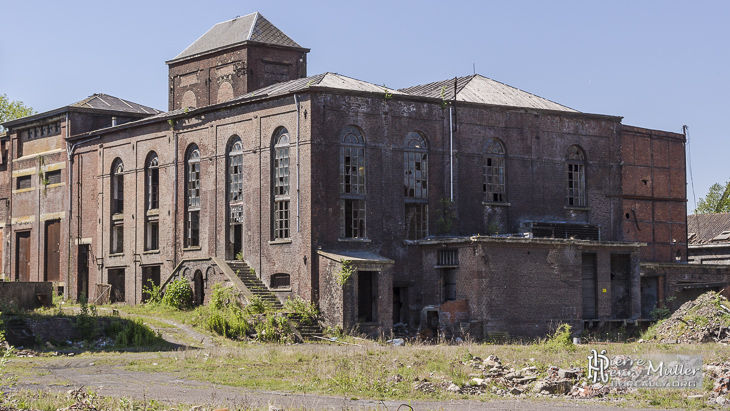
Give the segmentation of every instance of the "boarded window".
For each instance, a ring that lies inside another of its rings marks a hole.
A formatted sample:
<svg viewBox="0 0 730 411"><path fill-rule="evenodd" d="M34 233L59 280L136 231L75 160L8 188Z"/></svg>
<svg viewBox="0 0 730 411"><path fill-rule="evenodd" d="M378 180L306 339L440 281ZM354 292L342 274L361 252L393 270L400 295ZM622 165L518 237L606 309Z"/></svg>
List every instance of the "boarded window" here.
<svg viewBox="0 0 730 411"><path fill-rule="evenodd" d="M62 182L61 175L61 170L53 170L55 171L50 171L46 173L45 172L45 177L49 185L54 184L59 184Z"/></svg>
<svg viewBox="0 0 730 411"><path fill-rule="evenodd" d="M271 284L270 288L275 289L290 288L290 275L283 273L278 273L272 275L270 279L270 284Z"/></svg>
<svg viewBox="0 0 730 411"><path fill-rule="evenodd" d="M596 254L584 253L582 256L582 303L583 319L597 319L597 283L596 260Z"/></svg>
<svg viewBox="0 0 730 411"><path fill-rule="evenodd" d="M21 176L16 179L16 189L20 190L23 189L27 189L32 187L32 175L27 175L25 176Z"/></svg>
<svg viewBox="0 0 730 411"><path fill-rule="evenodd" d="M458 250L452 249L445 250L438 250L437 265L440 266L459 266L458 255Z"/></svg>

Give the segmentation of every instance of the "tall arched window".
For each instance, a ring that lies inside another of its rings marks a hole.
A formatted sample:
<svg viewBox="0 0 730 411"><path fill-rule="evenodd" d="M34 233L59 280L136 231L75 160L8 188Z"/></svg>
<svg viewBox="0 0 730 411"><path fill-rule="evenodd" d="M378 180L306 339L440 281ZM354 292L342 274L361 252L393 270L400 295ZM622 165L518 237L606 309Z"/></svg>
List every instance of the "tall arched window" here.
<svg viewBox="0 0 730 411"><path fill-rule="evenodd" d="M121 159L117 158L113 163L110 175L111 209L111 230L110 253L114 254L123 253L124 225L124 167Z"/></svg>
<svg viewBox="0 0 730 411"><path fill-rule="evenodd" d="M200 152L196 144L191 144L187 151L186 160L186 247L196 247L200 245L199 238L200 204Z"/></svg>
<svg viewBox="0 0 730 411"><path fill-rule="evenodd" d="M275 132L272 141L273 161L272 165L273 191L273 239L285 239L290 238L290 189L289 148L289 135L287 129L283 127L279 127Z"/></svg>
<svg viewBox="0 0 730 411"><path fill-rule="evenodd" d="M148 154L145 166L145 250L155 250L159 249L159 161L156 153L153 151Z"/></svg>
<svg viewBox="0 0 730 411"><path fill-rule="evenodd" d="M362 132L354 126L350 125L344 128L340 135L340 238L366 238L366 176L365 141Z"/></svg>
<svg viewBox="0 0 730 411"><path fill-rule="evenodd" d="M573 145L568 148L566 155L567 194L567 204L570 206L586 206L585 180L585 155L582 149L578 145Z"/></svg>
<svg viewBox="0 0 730 411"><path fill-rule="evenodd" d="M486 202L506 202L505 170L505 149L503 144L498 138L489 138L486 143L485 150L484 183L483 188Z"/></svg>
<svg viewBox="0 0 730 411"><path fill-rule="evenodd" d="M242 250L243 198L243 149L241 139L237 136L233 136L228 146L227 162L228 164L228 191L229 223L228 236L230 244L228 248L228 258L235 258Z"/></svg>
<svg viewBox="0 0 730 411"><path fill-rule="evenodd" d="M414 131L407 134L405 141L404 159L405 221L407 238L415 240L428 236L428 147L425 138L419 133Z"/></svg>

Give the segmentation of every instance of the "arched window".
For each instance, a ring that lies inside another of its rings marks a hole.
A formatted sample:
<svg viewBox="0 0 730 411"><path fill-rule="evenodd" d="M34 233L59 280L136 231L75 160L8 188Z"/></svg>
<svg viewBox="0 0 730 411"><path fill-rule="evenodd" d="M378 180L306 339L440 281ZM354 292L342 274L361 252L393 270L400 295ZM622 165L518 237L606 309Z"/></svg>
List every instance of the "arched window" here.
<svg viewBox="0 0 730 411"><path fill-rule="evenodd" d="M568 148L566 155L567 194L567 204L570 206L586 206L585 180L585 155L582 149L578 145L573 145Z"/></svg>
<svg viewBox="0 0 730 411"><path fill-rule="evenodd" d="M503 143L498 138L489 138L486 143L485 150L484 183L483 188L486 202L506 202L505 172L505 151Z"/></svg>
<svg viewBox="0 0 730 411"><path fill-rule="evenodd" d="M289 135L287 129L283 127L279 127L275 132L272 141L272 156L273 162L272 166L273 190L273 239L283 239L290 238L290 189L289 148Z"/></svg>
<svg viewBox="0 0 730 411"><path fill-rule="evenodd" d="M241 139L237 136L233 136L228 146L227 162L228 166L228 211L229 215L228 228L228 244L226 250L227 258L232 259L241 253L243 248L243 149Z"/></svg>
<svg viewBox="0 0 730 411"><path fill-rule="evenodd" d="M159 250L159 162L157 154L153 151L148 154L145 166L145 188L146 194L145 199L146 203L145 216L145 250Z"/></svg>
<svg viewBox="0 0 730 411"><path fill-rule="evenodd" d="M123 253L124 227L124 216L123 212L124 202L124 167L121 159L117 158L113 163L110 175L111 190L111 226L110 253L113 254Z"/></svg>
<svg viewBox="0 0 730 411"><path fill-rule="evenodd" d="M196 144L191 144L187 151L186 160L186 247L196 247L200 245L199 240L200 201L200 152Z"/></svg>
<svg viewBox="0 0 730 411"><path fill-rule="evenodd" d="M404 183L406 235L408 239L420 239L428 236L428 147L425 138L419 133L414 131L407 134L405 141L404 160Z"/></svg>
<svg viewBox="0 0 730 411"><path fill-rule="evenodd" d="M366 238L366 176L365 141L362 132L354 126L350 125L344 128L340 135L340 238Z"/></svg>

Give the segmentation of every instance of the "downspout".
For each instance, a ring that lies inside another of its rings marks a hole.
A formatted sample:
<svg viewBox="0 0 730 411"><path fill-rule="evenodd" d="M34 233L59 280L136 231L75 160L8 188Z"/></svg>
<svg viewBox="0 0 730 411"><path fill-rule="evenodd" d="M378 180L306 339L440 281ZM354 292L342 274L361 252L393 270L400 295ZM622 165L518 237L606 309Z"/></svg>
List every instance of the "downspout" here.
<svg viewBox="0 0 730 411"><path fill-rule="evenodd" d="M178 135L174 131L174 124L175 120L173 118L171 128L172 136L174 140L174 213L174 228L173 241L172 241L174 250L173 255L173 267L177 267L177 258L178 254L177 243L179 237L177 232L178 228Z"/></svg>
<svg viewBox="0 0 730 411"><path fill-rule="evenodd" d="M300 166L300 135L299 137L300 129L300 108L298 99L296 94L294 94L294 100L297 113L296 140L296 185L297 207L297 232L300 232Z"/></svg>
<svg viewBox="0 0 730 411"><path fill-rule="evenodd" d="M687 213L685 209L685 249L684 256L685 262L689 262L689 248L688 250L689 242L686 233L688 225L687 226L688 222ZM685 171L685 180L684 195L684 199L687 199L687 184L686 180L687 172L687 155L683 156L683 163ZM682 130L684 136L684 140L685 152L686 153L686 145L688 144L687 137L687 125L683 125Z"/></svg>
<svg viewBox="0 0 730 411"><path fill-rule="evenodd" d="M449 157L450 159L450 199L452 203L454 200L453 173L453 116L452 112L453 108L451 104L449 107L449 119L450 141Z"/></svg>
<svg viewBox="0 0 730 411"><path fill-rule="evenodd" d="M69 165L68 170L68 214L67 218L68 232L68 257L67 266L66 285L64 288L64 299L68 299L70 294L70 284L73 241L73 237L71 228L72 214L72 206L73 192L72 188L73 184L73 161L75 149L80 145L100 138L100 136L94 137L71 144L67 140L67 160ZM71 127L67 112L66 117L66 138L68 139L71 135L70 131ZM81 228L78 225L77 231ZM80 238L80 231L78 235Z"/></svg>

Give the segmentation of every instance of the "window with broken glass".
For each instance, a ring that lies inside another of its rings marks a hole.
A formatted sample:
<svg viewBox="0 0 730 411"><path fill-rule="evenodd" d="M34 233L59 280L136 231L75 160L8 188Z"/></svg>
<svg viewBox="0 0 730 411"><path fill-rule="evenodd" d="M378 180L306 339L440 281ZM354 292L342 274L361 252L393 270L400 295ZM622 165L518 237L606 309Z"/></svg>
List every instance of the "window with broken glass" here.
<svg viewBox="0 0 730 411"><path fill-rule="evenodd" d="M145 188L146 194L145 203L146 207L145 220L145 251L155 250L159 250L159 162L157 154L153 151L148 154L145 169Z"/></svg>
<svg viewBox="0 0 730 411"><path fill-rule="evenodd" d="M354 126L347 126L341 131L340 139L340 238L366 238L366 176L365 143L362 132Z"/></svg>
<svg viewBox="0 0 730 411"><path fill-rule="evenodd" d="M290 238L290 183L289 179L290 175L289 162L289 138L288 131L283 127L279 127L274 135L273 158L272 172L273 182L273 240Z"/></svg>
<svg viewBox="0 0 730 411"><path fill-rule="evenodd" d="M186 159L186 166L187 170L186 177L187 187L186 210L186 247L196 247L200 245L199 240L200 199L200 152L197 145L193 144L189 147Z"/></svg>
<svg viewBox="0 0 730 411"><path fill-rule="evenodd" d="M504 146L501 141L495 138L488 138L485 149L484 182L483 189L486 202L506 202L505 170L505 151Z"/></svg>
<svg viewBox="0 0 730 411"><path fill-rule="evenodd" d="M123 214L124 198L124 167L121 159L116 159L113 164L111 176L111 208L112 214Z"/></svg>
<svg viewBox="0 0 730 411"><path fill-rule="evenodd" d="M406 137L404 155L404 185L405 207L405 231L407 239L417 240L428 236L428 147L425 139L419 132L411 132Z"/></svg>
<svg viewBox="0 0 730 411"><path fill-rule="evenodd" d="M572 206L581 207L586 205L585 186L585 155L582 149L576 145L571 145L568 150L566 156L567 195L567 205Z"/></svg>

